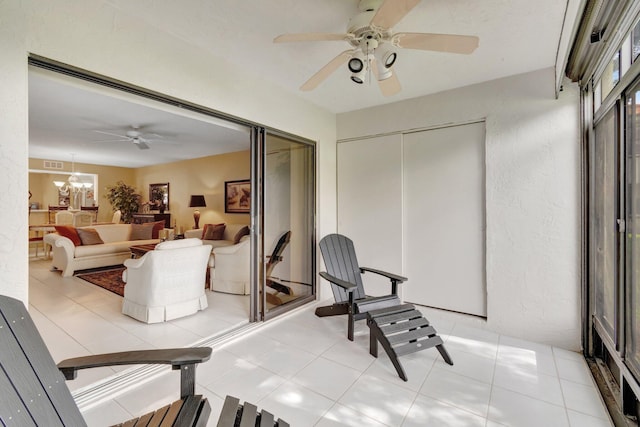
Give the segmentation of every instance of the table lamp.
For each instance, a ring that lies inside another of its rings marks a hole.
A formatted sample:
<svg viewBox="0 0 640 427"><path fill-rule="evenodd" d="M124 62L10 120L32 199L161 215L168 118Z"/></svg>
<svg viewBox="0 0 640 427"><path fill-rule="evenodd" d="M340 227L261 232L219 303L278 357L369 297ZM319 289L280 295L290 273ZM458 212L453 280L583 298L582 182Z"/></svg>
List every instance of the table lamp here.
<svg viewBox="0 0 640 427"><path fill-rule="evenodd" d="M191 195L190 200L189 207L195 207L196 209L194 212L194 218L195 224L194 229L199 229L199 227L200 211L196 208L201 207L206 207L206 203L205 200L204 195Z"/></svg>

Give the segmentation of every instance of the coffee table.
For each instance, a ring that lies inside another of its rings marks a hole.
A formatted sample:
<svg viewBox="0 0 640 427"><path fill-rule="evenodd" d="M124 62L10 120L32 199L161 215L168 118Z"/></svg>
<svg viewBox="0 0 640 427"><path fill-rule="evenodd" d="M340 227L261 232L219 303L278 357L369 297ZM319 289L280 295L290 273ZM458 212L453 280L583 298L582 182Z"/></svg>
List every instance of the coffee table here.
<svg viewBox="0 0 640 427"><path fill-rule="evenodd" d="M149 244L135 245L130 247L131 254L131 258L139 258L141 257L148 252L154 250L157 244L158 243L151 243L153 244Z"/></svg>

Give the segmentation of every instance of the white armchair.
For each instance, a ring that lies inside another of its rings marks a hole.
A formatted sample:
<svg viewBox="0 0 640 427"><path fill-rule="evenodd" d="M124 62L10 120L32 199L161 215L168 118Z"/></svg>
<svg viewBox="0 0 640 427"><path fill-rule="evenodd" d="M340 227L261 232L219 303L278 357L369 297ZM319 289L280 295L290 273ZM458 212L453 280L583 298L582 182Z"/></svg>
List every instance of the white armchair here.
<svg viewBox="0 0 640 427"><path fill-rule="evenodd" d="M138 259L128 259L123 263L127 268L123 273L123 279L126 284L124 291L123 313L146 323L157 323L193 314L200 310L205 309L208 305L205 293L206 271L211 249L209 245L204 245L198 238L161 242L156 248Z"/></svg>
<svg viewBox="0 0 640 427"><path fill-rule="evenodd" d="M247 235L237 244L229 246L218 247L213 249L214 266L210 271L210 286L212 291L222 292L235 294L246 295L250 293L250 241Z"/></svg>

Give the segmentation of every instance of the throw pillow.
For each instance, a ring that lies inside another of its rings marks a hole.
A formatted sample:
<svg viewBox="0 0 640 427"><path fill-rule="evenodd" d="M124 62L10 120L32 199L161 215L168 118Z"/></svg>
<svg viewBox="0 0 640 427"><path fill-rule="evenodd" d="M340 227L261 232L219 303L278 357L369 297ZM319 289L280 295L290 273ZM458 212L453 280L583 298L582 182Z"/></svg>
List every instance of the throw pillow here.
<svg viewBox="0 0 640 427"><path fill-rule="evenodd" d="M131 231L130 240L148 240L152 239L153 228L156 223L146 223L142 224L131 224Z"/></svg>
<svg viewBox="0 0 640 427"><path fill-rule="evenodd" d="M224 233L226 226L223 222L222 224L206 224L203 233L202 240L223 240Z"/></svg>
<svg viewBox="0 0 640 427"><path fill-rule="evenodd" d="M162 221L158 221L153 223L154 224L152 230L152 239L158 239L159 237L159 231L163 229L164 229L165 222L163 219Z"/></svg>
<svg viewBox="0 0 640 427"><path fill-rule="evenodd" d="M102 244L105 242L101 238L96 229L92 228L79 228L75 230L81 239L82 245L91 245Z"/></svg>
<svg viewBox="0 0 640 427"><path fill-rule="evenodd" d="M243 236L251 234L248 226L244 226L239 230L238 231L234 237L233 242L234 244L238 244Z"/></svg>
<svg viewBox="0 0 640 427"><path fill-rule="evenodd" d="M82 242L79 236L75 227L66 225L55 225L54 227L59 235L69 238L73 242L74 246L81 246Z"/></svg>

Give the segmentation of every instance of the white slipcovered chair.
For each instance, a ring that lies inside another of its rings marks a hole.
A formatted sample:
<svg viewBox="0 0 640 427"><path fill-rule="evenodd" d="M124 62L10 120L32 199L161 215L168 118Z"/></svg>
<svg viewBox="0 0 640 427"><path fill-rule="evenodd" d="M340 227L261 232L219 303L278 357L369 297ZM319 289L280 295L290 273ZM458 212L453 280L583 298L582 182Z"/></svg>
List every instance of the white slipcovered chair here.
<svg viewBox="0 0 640 427"><path fill-rule="evenodd" d="M121 210L116 210L113 215L112 220L111 222L115 224L119 224L121 220L122 213Z"/></svg>
<svg viewBox="0 0 640 427"><path fill-rule="evenodd" d="M123 263L127 268L123 273L123 279L126 283L124 291L123 313L143 322L150 323L162 322L193 314L208 307L205 291L206 274L211 248L207 245L203 245L199 238L160 242L154 249L138 259L128 259Z"/></svg>
<svg viewBox="0 0 640 427"><path fill-rule="evenodd" d="M210 280L211 290L215 291L235 294L246 295L250 293L250 240L247 235L237 244L229 246L218 247L213 249L214 266L210 271Z"/></svg>
<svg viewBox="0 0 640 427"><path fill-rule="evenodd" d="M56 212L55 217L55 224L58 225L73 225L74 217L73 212L71 212L67 210L62 210L64 211L60 211Z"/></svg>
<svg viewBox="0 0 640 427"><path fill-rule="evenodd" d="M92 225L94 221L94 214L90 212L86 211L81 211L73 213L73 225L76 227L83 227Z"/></svg>

